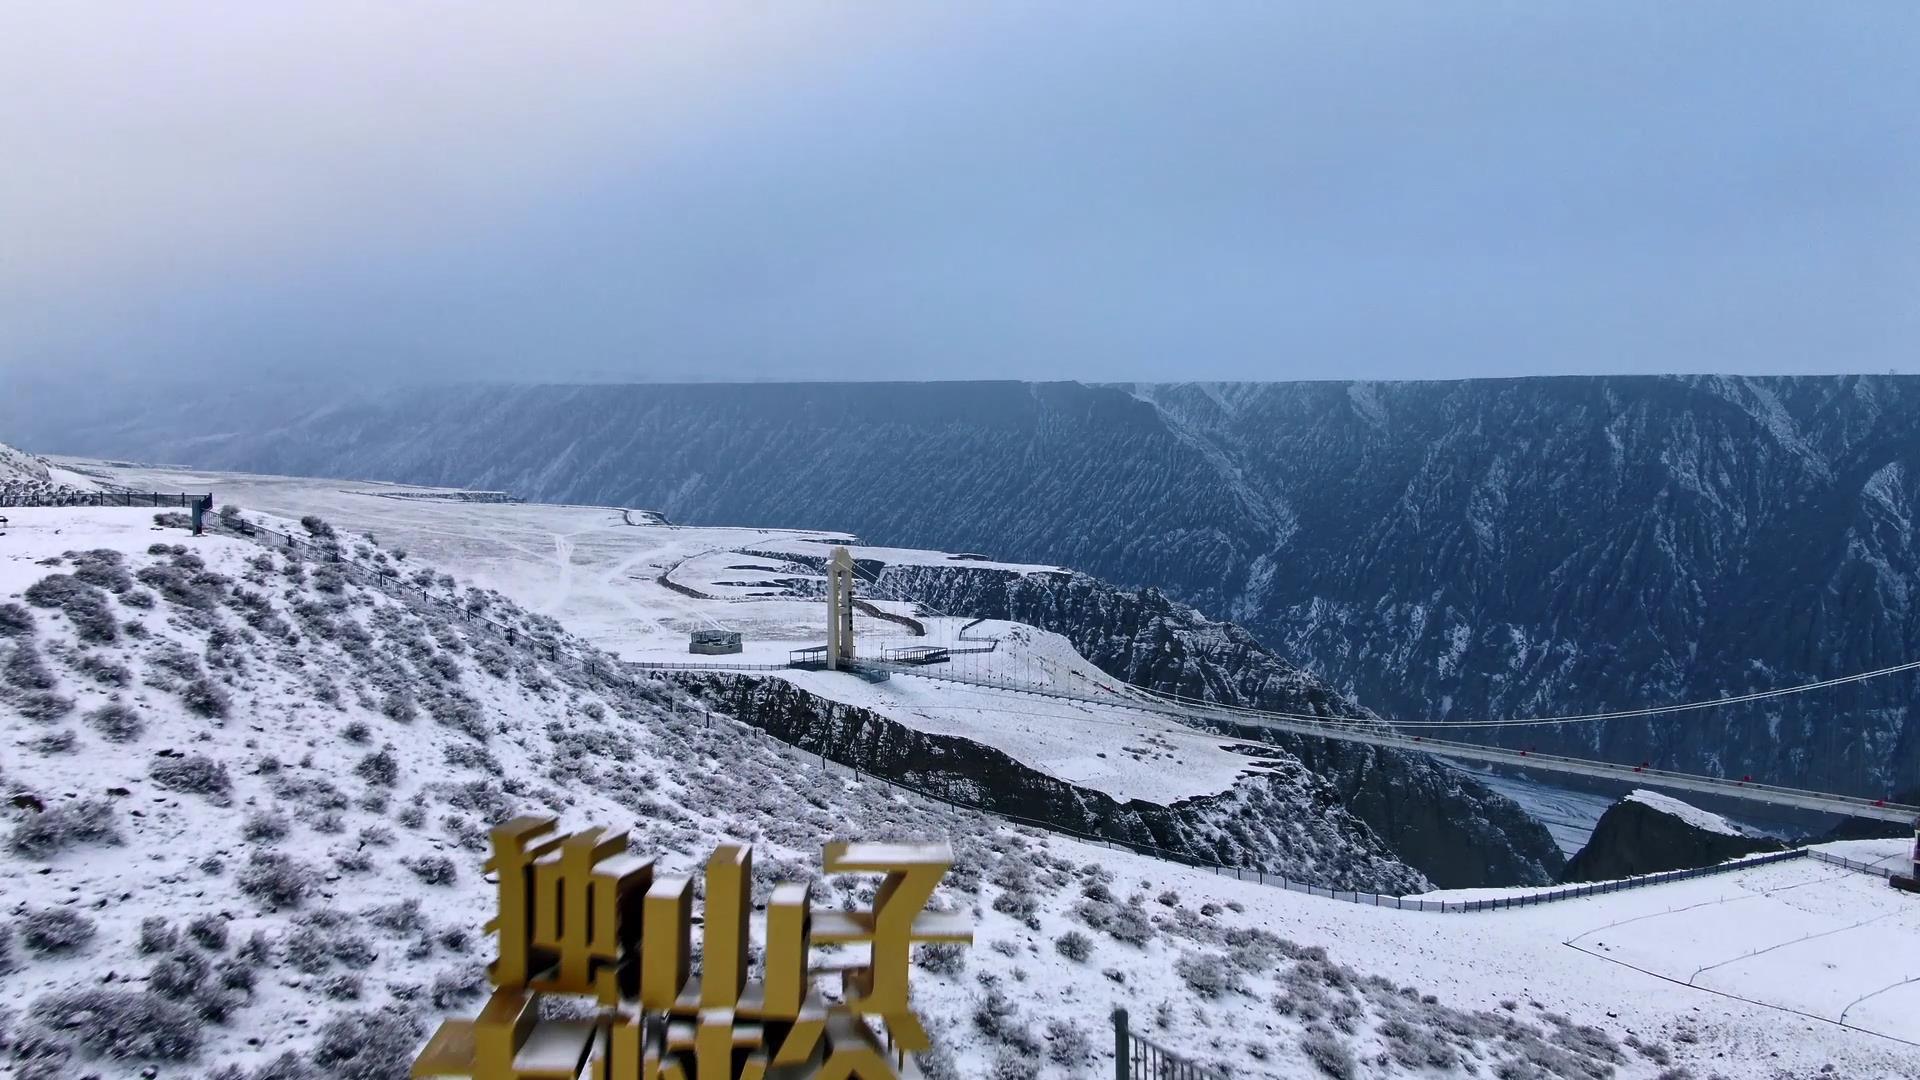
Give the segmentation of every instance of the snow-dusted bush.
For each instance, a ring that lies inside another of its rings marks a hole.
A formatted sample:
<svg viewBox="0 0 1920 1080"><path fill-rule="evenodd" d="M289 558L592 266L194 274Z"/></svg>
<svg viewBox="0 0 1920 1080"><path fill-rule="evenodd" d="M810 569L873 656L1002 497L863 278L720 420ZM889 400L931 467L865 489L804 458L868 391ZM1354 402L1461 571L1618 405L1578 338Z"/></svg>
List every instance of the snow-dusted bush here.
<svg viewBox="0 0 1920 1080"><path fill-rule="evenodd" d="M347 742L358 745L367 743L371 735L371 729L363 720L355 720L350 722L342 728L341 735Z"/></svg>
<svg viewBox="0 0 1920 1080"><path fill-rule="evenodd" d="M242 832L244 839L254 842L271 843L285 838L291 831L292 823L284 814L268 811L257 811L249 814L243 823Z"/></svg>
<svg viewBox="0 0 1920 1080"><path fill-rule="evenodd" d="M33 752L44 755L65 754L74 752L79 744L76 733L71 730L64 729L59 731L40 736L30 741L28 746Z"/></svg>
<svg viewBox="0 0 1920 1080"><path fill-rule="evenodd" d="M175 1000L190 996L207 978L211 968L208 962L199 952L189 949L180 949L162 958L149 972L147 984L150 991Z"/></svg>
<svg viewBox="0 0 1920 1080"><path fill-rule="evenodd" d="M406 1075L424 1030L423 1025L412 1013L399 1006L389 1006L375 1011L360 1011L337 1014L322 1029L312 1052L312 1061L332 1080L383 1080Z"/></svg>
<svg viewBox="0 0 1920 1080"><path fill-rule="evenodd" d="M367 913L368 921L376 928L397 936L410 936L426 928L428 923L418 898L408 898L389 905L378 907Z"/></svg>
<svg viewBox="0 0 1920 1080"><path fill-rule="evenodd" d="M1214 953L1185 953L1176 960L1176 971L1192 990L1203 998L1214 999L1230 991L1238 990L1240 986L1237 974L1225 956Z"/></svg>
<svg viewBox="0 0 1920 1080"><path fill-rule="evenodd" d="M69 599L63 608L79 640L91 643L111 643L118 640L119 632L114 611L104 593L88 587L87 591Z"/></svg>
<svg viewBox="0 0 1920 1080"><path fill-rule="evenodd" d="M52 1030L71 1030L83 1050L109 1058L175 1061L193 1058L199 1050L202 1030L200 1020L191 1008L151 993L78 988L41 998L33 1007L34 1018Z"/></svg>
<svg viewBox="0 0 1920 1080"><path fill-rule="evenodd" d="M325 933L311 926L304 926L286 936L281 945L283 959L297 970L307 974L316 974L325 971L332 966L334 959L331 943Z"/></svg>
<svg viewBox="0 0 1920 1080"><path fill-rule="evenodd" d="M28 637L34 633L35 627L32 613L25 607L17 603L0 603L0 638Z"/></svg>
<svg viewBox="0 0 1920 1080"><path fill-rule="evenodd" d="M998 986L989 985L975 1002L972 1017L975 1028L983 1035L1023 1055L1032 1056L1039 1048L1036 1040L1018 1013L1017 1007Z"/></svg>
<svg viewBox="0 0 1920 1080"><path fill-rule="evenodd" d="M486 971L484 965L471 965L460 968L442 970L434 979L431 985L429 996L432 1005L437 1009L444 1010L480 995L486 984Z"/></svg>
<svg viewBox="0 0 1920 1080"><path fill-rule="evenodd" d="M1351 1050L1332 1032L1323 1026L1311 1025L1303 1033L1300 1040L1300 1047L1303 1053L1322 1073L1337 1080L1355 1080L1358 1064Z"/></svg>
<svg viewBox="0 0 1920 1080"><path fill-rule="evenodd" d="M305 515L300 520L301 525L309 535L315 538L332 540L338 536L334 527L316 515Z"/></svg>
<svg viewBox="0 0 1920 1080"><path fill-rule="evenodd" d="M358 1000L363 994L363 982L357 974L347 972L334 975L323 983L322 992L329 998L335 1000Z"/></svg>
<svg viewBox="0 0 1920 1080"><path fill-rule="evenodd" d="M129 685L132 679L132 671L125 665L114 661L98 653L88 652L81 655L72 662L75 670L96 682L107 686L122 687Z"/></svg>
<svg viewBox="0 0 1920 1080"><path fill-rule="evenodd" d="M121 840L111 802L101 799L83 799L62 804L28 816L15 827L9 839L9 850L29 858L45 859L73 845L91 843L116 844Z"/></svg>
<svg viewBox="0 0 1920 1080"><path fill-rule="evenodd" d="M1069 930L1056 939L1055 946L1057 952L1068 959L1078 962L1083 962L1090 958L1093 946L1092 940L1084 934L1074 930Z"/></svg>
<svg viewBox="0 0 1920 1080"><path fill-rule="evenodd" d="M56 954L72 951L83 946L93 938L96 932L93 922L81 913L64 908L31 910L19 919L18 925L21 942L30 951L41 954Z"/></svg>
<svg viewBox="0 0 1920 1080"><path fill-rule="evenodd" d="M14 931L10 925L0 923L0 975L10 974L18 968L18 961L14 951ZM4 1024L0 1024L0 1041L4 1041Z"/></svg>
<svg viewBox="0 0 1920 1080"><path fill-rule="evenodd" d="M165 917L156 915L143 918L136 947L141 954L152 954L172 951L178 944L178 935Z"/></svg>
<svg viewBox="0 0 1920 1080"><path fill-rule="evenodd" d="M201 947L209 951L218 952L225 949L228 941L229 928L225 919L212 913L192 918L185 929L189 937Z"/></svg>
<svg viewBox="0 0 1920 1080"><path fill-rule="evenodd" d="M10 702L14 709L27 719L38 723L49 724L60 719L74 708L75 702L71 699L50 691L36 691L21 692L11 696ZM50 748L42 748L42 752L65 752L71 749L71 743Z"/></svg>
<svg viewBox="0 0 1920 1080"><path fill-rule="evenodd" d="M203 755L192 755L184 757L159 757L149 764L149 775L158 783L172 790L224 799L231 793L231 781L225 766Z"/></svg>
<svg viewBox="0 0 1920 1080"><path fill-rule="evenodd" d="M210 1080L322 1080L321 1073L305 1058L291 1051L287 1051L248 1073L233 1064L211 1075Z"/></svg>
<svg viewBox="0 0 1920 1080"><path fill-rule="evenodd" d="M53 673L45 665L30 638L17 642L0 671L0 681L16 689L50 691L58 685Z"/></svg>
<svg viewBox="0 0 1920 1080"><path fill-rule="evenodd" d="M255 964L237 956L220 962L215 973L222 986L238 990L251 990L256 982Z"/></svg>
<svg viewBox="0 0 1920 1080"><path fill-rule="evenodd" d="M402 864L426 885L452 885L457 879L457 867L451 859L443 855L431 855L399 860Z"/></svg>
<svg viewBox="0 0 1920 1080"><path fill-rule="evenodd" d="M1048 1021L1045 1030L1048 1057L1055 1063L1071 1068L1085 1064L1092 1056L1091 1039L1083 1029L1069 1020L1056 1018Z"/></svg>
<svg viewBox="0 0 1920 1080"><path fill-rule="evenodd" d="M86 715L86 720L102 737L114 742L124 742L137 738L143 733L145 725L139 714L129 706L118 702L110 702L93 710Z"/></svg>
<svg viewBox="0 0 1920 1080"><path fill-rule="evenodd" d="M353 773L372 784L390 787L397 783L399 778L399 765L397 757L388 748L369 754L354 766Z"/></svg>
<svg viewBox="0 0 1920 1080"><path fill-rule="evenodd" d="M45 609L61 609L74 599L95 591L92 587L71 574L52 574L39 580L25 590L24 599L33 606Z"/></svg>
<svg viewBox="0 0 1920 1080"><path fill-rule="evenodd" d="M192 713L208 718L226 717L230 709L230 701L227 694L209 679L203 676L187 683L180 691L181 700Z"/></svg>
<svg viewBox="0 0 1920 1080"><path fill-rule="evenodd" d="M281 853L255 851L237 876L237 884L242 892L259 900L273 908L298 907L311 892L317 876L312 869Z"/></svg>
<svg viewBox="0 0 1920 1080"><path fill-rule="evenodd" d="M68 552L67 557L72 561L74 577L88 584L117 593L125 592L132 587L132 580L125 568L125 557L122 552L108 547L84 552Z"/></svg>
<svg viewBox="0 0 1920 1080"><path fill-rule="evenodd" d="M957 944L935 942L921 946L915 953L914 961L917 966L937 975L958 976L965 967L965 948Z"/></svg>

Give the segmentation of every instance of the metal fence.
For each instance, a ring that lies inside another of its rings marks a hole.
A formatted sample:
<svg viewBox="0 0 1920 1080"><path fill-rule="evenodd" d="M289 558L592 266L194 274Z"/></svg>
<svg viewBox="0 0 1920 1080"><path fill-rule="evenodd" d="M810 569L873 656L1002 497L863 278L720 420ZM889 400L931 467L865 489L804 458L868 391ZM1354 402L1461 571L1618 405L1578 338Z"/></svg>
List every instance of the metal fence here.
<svg viewBox="0 0 1920 1080"><path fill-rule="evenodd" d="M1230 1074L1223 1070L1202 1064L1167 1048L1130 1030L1128 1010L1116 1009L1112 1015L1115 1041L1115 1080L1228 1080Z"/></svg>
<svg viewBox="0 0 1920 1080"><path fill-rule="evenodd" d="M1817 861L1884 878L1891 878L1902 873L1906 866L1887 866L1880 863L1848 858L1822 851L1809 849L1808 854ZM1908 861L1907 856L1898 855L1891 857L1904 864Z"/></svg>
<svg viewBox="0 0 1920 1080"><path fill-rule="evenodd" d="M174 507L189 509L197 499L211 500L212 495L193 495L182 493L133 492L89 492L69 491L52 495L16 494L0 494L0 507Z"/></svg>

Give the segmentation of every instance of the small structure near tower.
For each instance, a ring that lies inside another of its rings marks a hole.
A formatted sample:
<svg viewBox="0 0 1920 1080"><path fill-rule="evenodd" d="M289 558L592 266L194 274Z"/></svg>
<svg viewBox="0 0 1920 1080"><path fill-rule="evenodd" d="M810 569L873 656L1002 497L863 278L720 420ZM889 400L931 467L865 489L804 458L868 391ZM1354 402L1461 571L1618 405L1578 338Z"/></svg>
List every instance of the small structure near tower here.
<svg viewBox="0 0 1920 1080"><path fill-rule="evenodd" d="M853 622L854 608L853 604L854 562L849 550L842 545L832 550L827 566L828 639L826 649L826 666L830 671L851 667L856 658Z"/></svg>
<svg viewBox="0 0 1920 1080"><path fill-rule="evenodd" d="M689 652L693 654L712 655L739 654L743 651L743 638L740 632L721 629L693 630L690 636Z"/></svg>

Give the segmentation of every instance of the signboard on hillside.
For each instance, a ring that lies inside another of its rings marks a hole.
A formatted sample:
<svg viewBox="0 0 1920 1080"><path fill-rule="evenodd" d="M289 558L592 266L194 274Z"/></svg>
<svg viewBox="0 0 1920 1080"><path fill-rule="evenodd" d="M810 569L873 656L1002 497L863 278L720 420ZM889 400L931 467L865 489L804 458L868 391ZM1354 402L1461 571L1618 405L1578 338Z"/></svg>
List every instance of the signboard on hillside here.
<svg viewBox="0 0 1920 1080"><path fill-rule="evenodd" d="M809 883L779 883L765 901L763 957L751 979L751 848L722 844L706 862L699 972L693 970L694 879L657 872L655 861L628 853L627 835L595 828L559 835L555 819L529 815L494 828L488 870L498 877L497 910L487 927L499 946L489 972L494 991L477 1018L445 1021L413 1064L415 1078L459 1076L485 1080L568 1080L589 1071L594 1080L747 1080L787 1077L826 1080L887 1080L918 1075L907 1054L929 1048L926 1030L907 1004L911 946L920 942L971 943L966 916L927 911L931 895L953 860L947 844L831 843L824 848L826 874L863 873L883 876L869 910L815 908ZM811 963L814 943L867 946L865 958L825 970ZM827 1002L814 985L818 975L840 976L840 1001ZM574 1009L542 1012L542 998L574 998Z"/></svg>

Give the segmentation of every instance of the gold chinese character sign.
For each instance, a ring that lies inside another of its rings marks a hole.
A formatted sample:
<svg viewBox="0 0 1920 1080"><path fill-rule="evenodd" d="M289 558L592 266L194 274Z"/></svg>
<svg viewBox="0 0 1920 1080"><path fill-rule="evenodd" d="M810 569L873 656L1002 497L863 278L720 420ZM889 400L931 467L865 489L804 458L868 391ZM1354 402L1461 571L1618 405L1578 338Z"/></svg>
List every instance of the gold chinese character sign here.
<svg viewBox="0 0 1920 1080"><path fill-rule="evenodd" d="M733 844L716 848L706 866L700 974L692 973L693 880L656 872L655 862L627 853L627 835L594 828L559 836L553 817L515 818L492 830L493 852L486 868L498 876L497 915L486 926L499 945L489 973L495 990L476 1019L445 1021L412 1065L414 1078L459 1076L482 1080L572 1080L587 1071L596 1080L888 1080L915 1075L906 1053L928 1049L927 1033L908 1003L910 947L919 942L971 943L972 931L964 915L929 912L926 904L953 860L947 844L828 843L822 860L825 873L877 873L883 877L870 910L815 908L808 884L782 883L767 904L762 978L749 980L751 849ZM543 994L594 998L599 1011L585 1020L541 1020L538 1001ZM811 962L814 942L868 945L865 961L822 968ZM815 977L839 975L843 1002L831 1005L816 991ZM884 1022L885 1042L870 1023Z"/></svg>

